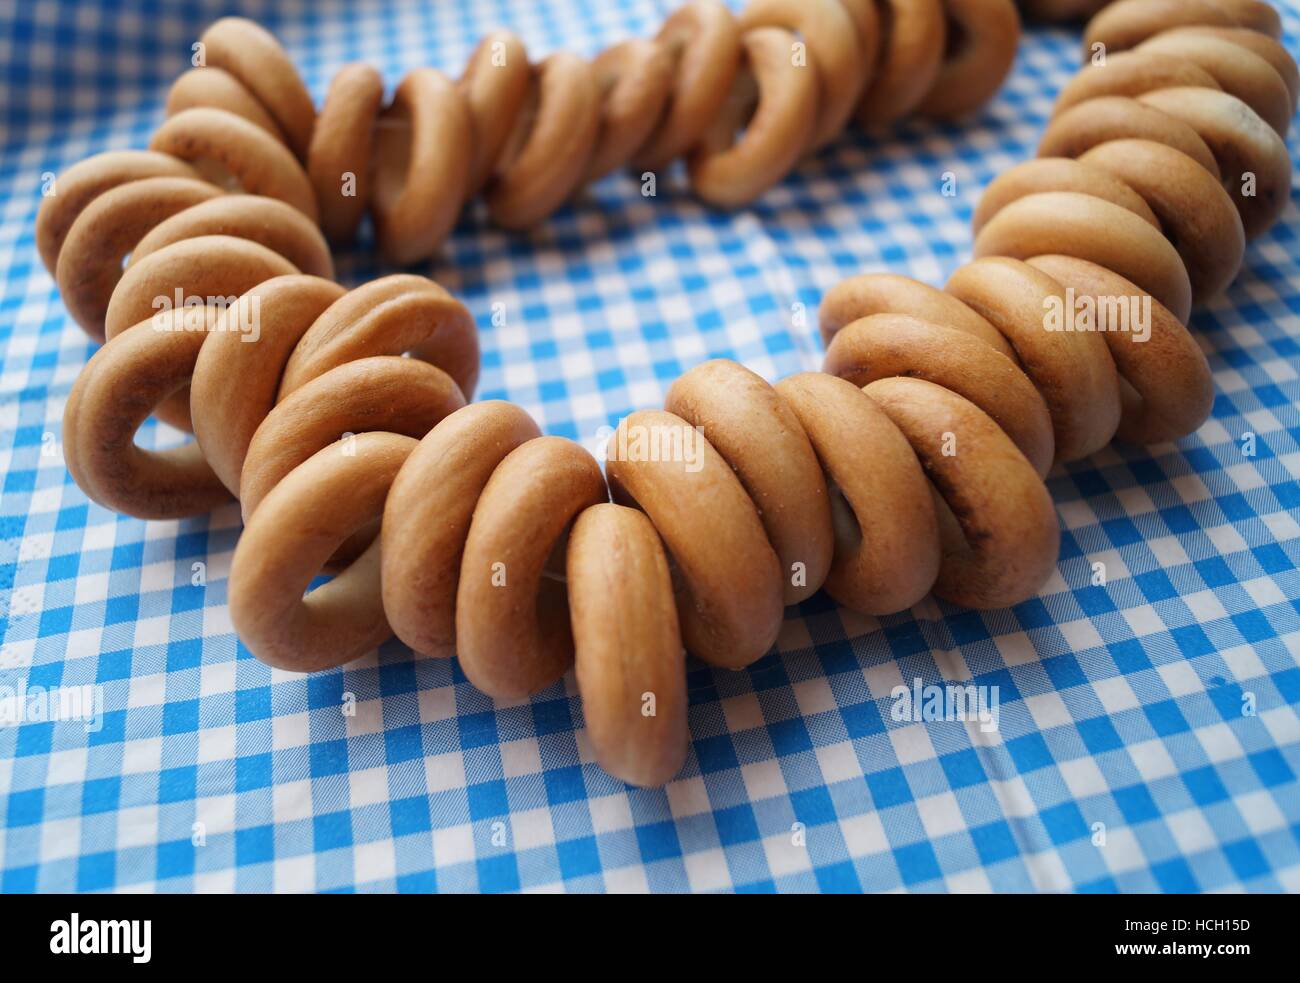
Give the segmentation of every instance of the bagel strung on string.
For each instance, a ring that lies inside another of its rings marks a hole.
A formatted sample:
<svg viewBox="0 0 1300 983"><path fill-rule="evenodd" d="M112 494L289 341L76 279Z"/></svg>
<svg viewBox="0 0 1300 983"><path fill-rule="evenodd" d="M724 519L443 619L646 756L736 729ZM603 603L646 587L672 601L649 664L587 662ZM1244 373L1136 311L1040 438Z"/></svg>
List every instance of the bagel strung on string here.
<svg viewBox="0 0 1300 983"><path fill-rule="evenodd" d="M348 241L369 212L384 257L402 266L434 255L471 196L483 195L492 221L510 230L533 227L573 197L583 183L627 167L644 176L684 157L694 193L715 207L738 207L755 199L848 125L880 126L915 112L946 120L975 110L993 94L1009 70L1020 28L1012 0L892 0L884 17L873 0L755 0L736 17L720 0L692 0L670 15L655 38L622 42L589 61L563 51L533 64L519 38L500 30L483 38L457 81L430 67L407 72L385 105L382 77L366 64L347 64L332 80L319 115L286 53L269 33L248 19L223 18L198 40L205 61L177 78L166 101L167 118L151 138L149 154L116 152L64 175L65 198L43 203L36 233L42 257L52 275L70 226L93 199L121 185L156 176L207 182L217 190L280 200L319 226L330 241ZM126 255L159 223L217 191L169 190L158 196L143 188L132 191L125 222L96 221L113 230L109 251ZM61 280L75 317L95 339L103 338L102 311L116 271L105 259L86 272L84 243L67 263ZM208 234L247 234L223 224L221 207L204 213ZM329 276L324 267L292 258L303 273ZM180 226L172 222L166 242L180 239Z"/></svg>
<svg viewBox="0 0 1300 983"><path fill-rule="evenodd" d="M608 482L585 448L542 433L522 409L494 401L468 405L478 374L478 344L469 312L433 281L398 274L347 291L329 282L329 255L282 169L286 156L247 149L282 140L295 168L316 149L331 165L309 170L313 189L329 186L330 168L358 160L348 141L374 139L383 160L367 187L389 209L388 246L408 256L425 250L454 210L429 190L447 183L486 188L508 215L538 207L530 193L563 105L580 134L595 115L597 153L563 158L586 175L673 134L639 113L698 127L691 160L766 182L765 153L813 147L852 102L817 75L794 76L778 56L799 43L844 69L849 38L881 33L881 65L930 64L937 78L962 76L972 55L958 43L938 61L902 41L935 33L925 5L880 21L869 2L835 7L759 3L740 25L716 4L693 3L656 42L629 43L593 68L564 57L532 67L506 36L494 36L482 58L519 56L513 69L494 77L478 54L459 85L421 69L393 110L380 107L373 73L352 71L314 127L284 121L298 94L261 101L248 64L272 57L271 79L289 64L265 54L268 37L222 22L215 63L178 86L169 138L195 166L153 153L108 155L65 175L67 199L41 207L37 242L83 320L108 338L73 386L64 418L68 470L92 499L130 514L174 519L239 498L247 526L232 561L228 602L239 638L263 661L289 671L328 670L365 654L394 634L425 656L459 655L468 679L491 697L513 702L552 685L574 664L596 761L633 784L661 784L679 771L689 742L683 650L728 669L754 664L778 640L784 608L824 587L839 603L866 615L889 615L935 596L972 609L1009 607L1033 595L1055 572L1060 533L1043 477L1054 464L1090 455L1114 439L1172 441L1202 423L1214 399L1207 361L1185 327L1192 304L1222 291L1240 266L1245 239L1268 227L1284 201L1291 168L1276 125L1296 94L1295 65L1278 57L1271 19L1249 0L1198 0L1159 24L1162 0L1124 0L1092 33L1119 45L1112 77L1087 69L1065 93L1040 157L993 182L976 212L976 257L937 289L895 275L857 275L828 292L821 310L826 369L771 384L727 359L700 364L670 386L664 408L621 420L605 450ZM134 434L149 411L193 430L197 441L157 453L134 445ZM687 72L728 76L717 115L699 115L694 93L653 91ZM432 145L429 125L464 114L492 150ZM236 150L209 146L203 112L233 114L256 138ZM997 16L993 5L947 2L945 28L978 36L961 17ZM717 119L748 123L735 141L707 142ZM351 207L320 212L334 235L361 214ZM794 140L792 108L816 105ZM732 51L734 63L703 63L707 52ZM596 99L577 83L594 72ZM337 576L308 593L320 571Z"/></svg>
<svg viewBox="0 0 1300 983"><path fill-rule="evenodd" d="M635 172L659 171L683 157L695 193L715 206L734 207L750 202L852 123L878 127L915 112L945 120L971 112L987 101L1008 73L1020 31L1013 0L892 0L884 17L873 0L753 0L736 16L719 0L691 0L670 15L654 38L621 42L590 61L561 51L533 64L519 38L501 30L484 37L456 83L433 69L418 68L404 76L386 107L380 76L365 65L347 65L333 79L318 117L287 57L264 29L235 17L218 21L199 41L211 51L207 66L181 75L168 98L169 119L153 146L197 163L216 182L281 199L319 217L330 240L347 241L369 210L383 254L393 263L412 264L436 252L469 197L484 194L492 221L510 230L532 227L571 199L581 184L629 166ZM214 141L218 121L225 125L227 147Z"/></svg>

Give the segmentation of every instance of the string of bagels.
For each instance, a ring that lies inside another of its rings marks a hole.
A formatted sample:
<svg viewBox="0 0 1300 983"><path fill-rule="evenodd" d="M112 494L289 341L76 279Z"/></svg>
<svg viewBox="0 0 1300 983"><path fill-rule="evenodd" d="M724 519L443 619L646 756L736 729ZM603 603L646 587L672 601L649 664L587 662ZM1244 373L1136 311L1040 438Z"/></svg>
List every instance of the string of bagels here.
<svg viewBox="0 0 1300 983"><path fill-rule="evenodd" d="M929 594L971 609L1005 608L1033 596L1056 570L1060 528L1044 479L1054 464L1088 457L1115 439L1154 445L1187 435L1207 418L1214 396L1209 364L1186 327L1193 307L1218 295L1236 278L1248 241L1268 230L1289 201L1291 170L1285 139L1300 84L1274 9L1258 0L1034 0L1025 11L1044 20L1087 16L1081 71L1063 88L1036 157L993 180L974 215L974 257L939 288L884 272L854 276L827 292L820 309L825 366L772 383L730 359L703 362L672 383L662 410L632 412L610 437L604 469L580 443L544 434L525 411L503 400L472 401L479 369L479 336L467 307L431 279L403 272L348 290L335 283L330 244L349 241L368 212L384 257L405 267L432 257L472 197L505 229L535 226L591 182L613 171L657 172L681 157L693 192L712 206L743 207L850 126L883 127L911 114L954 120L986 103L1014 61L1020 18L1011 0L754 0L737 16L716 0L692 0L670 16L654 38L623 41L591 60L561 52L532 63L520 38L501 30L485 37L456 81L431 67L409 71L386 103L382 78L367 64L347 65L334 76L320 112L276 38L248 19L220 19L201 36L204 63L178 78L147 150L105 152L69 168L37 214L36 243L71 315L101 345L77 378L65 407L63 448L69 473L93 502L146 520L198 516L237 498L245 522L227 580L230 617L244 646L270 666L307 673L342 666L395 635L422 657L457 657L469 682L496 700L525 700L575 666L591 748L604 770L634 785L659 786L681 771L688 745L685 651L721 668L742 669L772 649L787 608L822 590L848 609L876 616L907 610ZM134 434L150 414L195 438L163 452L138 447ZM1051 325L1045 311L1090 317L1078 331Z"/></svg>

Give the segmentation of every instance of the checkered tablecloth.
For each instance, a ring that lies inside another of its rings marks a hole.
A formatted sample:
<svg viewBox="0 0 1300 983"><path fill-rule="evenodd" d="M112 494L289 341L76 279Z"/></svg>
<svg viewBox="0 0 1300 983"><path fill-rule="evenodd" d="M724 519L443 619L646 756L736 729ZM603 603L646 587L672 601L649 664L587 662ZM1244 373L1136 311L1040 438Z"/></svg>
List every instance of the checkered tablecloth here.
<svg viewBox="0 0 1300 983"><path fill-rule="evenodd" d="M0 694L88 686L103 699L95 722L25 718L0 724L0 886L5 890L855 890L1300 891L1300 540L1297 210L1251 248L1237 285L1193 320L1218 386L1212 421L1176 446L1114 447L1050 477L1064 532L1060 568L1038 597L1011 610L973 614L929 599L911 613L874 621L818 598L789 614L776 651L738 674L690 663L692 749L683 775L664 790L630 790L594 765L572 676L522 705L495 705L468 685L454 662L419 660L396 641L344 669L306 677L269 670L237 643L226 608L227 573L240 524L234 505L197 520L144 523L87 503L61 461L61 414L72 382L92 351L36 257L32 230L43 178L99 150L145 146L170 81L189 64L190 45L210 20L233 9L265 21L284 41L319 102L332 71L350 59L374 60L390 83L419 63L458 72L477 37L496 25L514 28L536 56L562 46L588 55L627 35L650 36L669 6L644 0L112 2L0 2L0 277L0 625ZM815 312L823 291L855 272L887 269L938 284L970 254L970 211L991 177L1032 154L1055 93L1077 61L1075 32L1029 29L1009 83L986 111L959 127L908 123L887 141L847 136L747 211L710 213L666 176L651 200L625 175L604 180L532 235L503 235L470 210L432 273L471 307L483 334L483 396L520 402L550 432L587 442L630 410L658 405L671 379L708 356L734 356L770 379L820 365ZM914 680L998 686L1001 725L894 719L891 691ZM383 272L367 242L338 258L349 285ZM151 421L139 437L149 447L182 439ZM1300 34L1300 6L1285 10L1289 48Z"/></svg>

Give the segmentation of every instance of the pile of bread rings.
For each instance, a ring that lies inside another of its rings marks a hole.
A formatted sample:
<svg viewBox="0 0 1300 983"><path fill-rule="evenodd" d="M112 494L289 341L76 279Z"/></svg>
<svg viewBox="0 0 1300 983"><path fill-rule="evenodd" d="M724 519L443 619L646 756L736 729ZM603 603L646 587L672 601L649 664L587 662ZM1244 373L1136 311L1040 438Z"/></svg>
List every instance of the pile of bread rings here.
<svg viewBox="0 0 1300 983"><path fill-rule="evenodd" d="M1290 164L1283 138L1300 86L1273 8L1255 0L1118 0L1090 22L1083 69L1063 92L1037 158L992 183L976 213L975 257L940 290L891 274L854 277L827 293L820 314L827 364L772 385L729 359L702 363L672 384L664 408L625 417L608 443L605 472L583 446L543 434L524 410L499 400L472 403L479 348L470 312L432 280L401 273L346 291L335 283L326 237L348 237L368 206L386 254L403 261L430 255L469 193L485 188L492 216L507 227L534 223L571 195L576 178L687 154L693 185L706 200L732 203L758 193L853 117L874 124L916 109L942 116L972 108L971 64L996 54L1000 82L1018 31L1014 8L1001 0L755 2L737 19L713 0L694 0L671 17L655 42L626 42L588 66L563 55L531 67L511 35L492 35L456 86L431 69L409 74L385 110L373 71L353 65L336 77L319 118L288 58L269 34L246 20L220 20L203 36L207 64L178 81L150 150L104 153L66 171L38 214L37 245L76 321L104 344L76 380L64 416L68 471L91 499L130 516L176 519L239 498L245 524L228 579L230 616L243 643L262 661L294 672L331 669L396 636L425 657L457 656L469 681L494 698L518 701L555 682L575 663L591 745L605 770L633 784L660 785L680 770L688 744L684 649L715 665L741 669L771 649L788 606L823 588L842 605L875 616L907 609L929 593L971 608L1001 608L1033 596L1055 568L1060 531L1043 478L1054 463L1090 455L1112 439L1165 442L1196 429L1213 400L1208 364L1185 328L1192 305L1223 290L1241 265L1245 241L1273 223L1289 198ZM195 442L159 453L137 447L133 436L149 414L194 433ZM1048 330L1044 311L1090 300L1095 330ZM1117 302L1149 305L1148 340L1119 332ZM1104 4L1041 0L1025 5L1050 17ZM337 190L350 173L361 192L344 200ZM335 577L307 594L322 569ZM791 52L808 59L790 75Z"/></svg>

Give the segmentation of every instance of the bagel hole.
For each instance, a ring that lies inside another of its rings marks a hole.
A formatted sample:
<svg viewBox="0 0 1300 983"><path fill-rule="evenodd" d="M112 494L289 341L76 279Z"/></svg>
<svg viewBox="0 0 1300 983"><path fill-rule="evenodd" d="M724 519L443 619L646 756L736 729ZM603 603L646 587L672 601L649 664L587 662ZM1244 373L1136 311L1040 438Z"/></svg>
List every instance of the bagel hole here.
<svg viewBox="0 0 1300 983"><path fill-rule="evenodd" d="M942 555L946 556L971 552L972 548L961 523L946 499L933 482L929 482L930 490L939 530Z"/></svg>
<svg viewBox="0 0 1300 983"><path fill-rule="evenodd" d="M376 207L383 211L392 211L406 183L409 170L413 137L413 129L408 111L403 105L393 105L376 122L371 162L372 180L372 194Z"/></svg>
<svg viewBox="0 0 1300 983"><path fill-rule="evenodd" d="M886 39L893 38L893 29L895 20L892 3L887 2L876 4L878 16L878 34L881 41L879 46L880 50L877 54L879 58L883 58L883 53L886 47Z"/></svg>
<svg viewBox="0 0 1300 983"><path fill-rule="evenodd" d="M345 532L337 546L313 577L304 596L308 596L320 587L324 586L348 571L371 547L377 544L382 516L376 515L362 518Z"/></svg>
<svg viewBox="0 0 1300 983"><path fill-rule="evenodd" d="M376 516L348 534L341 544L331 555L322 567L322 572L335 575L345 569L361 556L377 537L380 530L380 517Z"/></svg>
<svg viewBox="0 0 1300 983"><path fill-rule="evenodd" d="M944 62L953 61L966 54L971 44L971 34L962 22L948 18L945 42Z"/></svg>
<svg viewBox="0 0 1300 983"><path fill-rule="evenodd" d="M699 146L707 152L714 153L724 151L738 142L743 136L757 111L760 95L757 79L747 61L741 67L715 119L705 131Z"/></svg>
<svg viewBox="0 0 1300 983"><path fill-rule="evenodd" d="M567 551L572 525L571 521L564 529L553 545L543 566L541 575L543 579L567 586Z"/></svg>
<svg viewBox="0 0 1300 983"><path fill-rule="evenodd" d="M839 487L827 474L828 500L831 512L833 533L835 544L835 552L853 552L859 548L863 539L861 526L853 508Z"/></svg>
<svg viewBox="0 0 1300 983"><path fill-rule="evenodd" d="M213 158L202 157L189 162L204 180L223 189L228 192L241 192L245 190L236 175L220 161Z"/></svg>
<svg viewBox="0 0 1300 983"><path fill-rule="evenodd" d="M499 154L493 172L494 177L503 175L509 171L523 152L537 120L540 103L540 85L537 69L533 68L529 85Z"/></svg>

